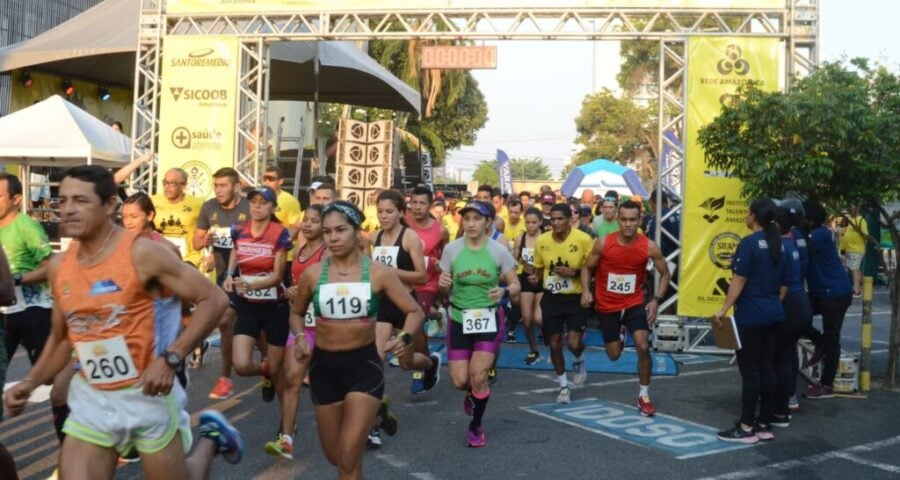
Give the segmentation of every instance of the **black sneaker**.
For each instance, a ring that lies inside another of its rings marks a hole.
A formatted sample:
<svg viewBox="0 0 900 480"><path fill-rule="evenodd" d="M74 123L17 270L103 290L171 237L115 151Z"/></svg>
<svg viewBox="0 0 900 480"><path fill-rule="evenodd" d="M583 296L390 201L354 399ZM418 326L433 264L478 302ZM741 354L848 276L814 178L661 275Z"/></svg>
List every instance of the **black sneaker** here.
<svg viewBox="0 0 900 480"><path fill-rule="evenodd" d="M390 398L386 395L382 397L382 403L378 413L381 420L379 425L380 429L384 430L388 435L393 436L396 434L398 427L397 419L390 410ZM380 440L380 434L377 439ZM375 430L378 430L377 426Z"/></svg>
<svg viewBox="0 0 900 480"><path fill-rule="evenodd" d="M752 429L748 431L743 429L738 422L733 428L723 431L717 433L717 437L721 440L728 442L750 444L756 444L760 439Z"/></svg>
<svg viewBox="0 0 900 480"><path fill-rule="evenodd" d="M497 372L495 368L492 368L488 370L488 379L489 385L495 385L498 383Z"/></svg>
<svg viewBox="0 0 900 480"><path fill-rule="evenodd" d="M516 343L516 336L515 332L511 330L512 331L508 331L506 341L506 343Z"/></svg>
<svg viewBox="0 0 900 480"><path fill-rule="evenodd" d="M780 415L775 415L769 425L775 427L782 428L786 428L790 426L791 415L782 416Z"/></svg>
<svg viewBox="0 0 900 480"><path fill-rule="evenodd" d="M433 363L432 368L425 371L424 380L424 387L425 391L430 391L439 382L440 378L441 356L437 353L432 352L430 355Z"/></svg>
<svg viewBox="0 0 900 480"><path fill-rule="evenodd" d="M538 352L536 351L532 351L527 355L525 360L525 364L529 366L534 364L540 360L540 356Z"/></svg>
<svg viewBox="0 0 900 480"><path fill-rule="evenodd" d="M382 440L379 428L376 427L371 430L367 438L367 447L370 449L379 449L382 445Z"/></svg>
<svg viewBox="0 0 900 480"><path fill-rule="evenodd" d="M769 442L775 440L772 424L765 425L757 423L754 427L754 432L759 440L763 442Z"/></svg>

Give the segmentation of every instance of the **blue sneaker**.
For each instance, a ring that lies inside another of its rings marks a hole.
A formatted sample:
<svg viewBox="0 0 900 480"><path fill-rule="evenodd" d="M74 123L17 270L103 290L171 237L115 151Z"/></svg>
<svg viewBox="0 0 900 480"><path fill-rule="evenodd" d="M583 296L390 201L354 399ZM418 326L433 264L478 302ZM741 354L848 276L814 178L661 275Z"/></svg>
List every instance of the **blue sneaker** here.
<svg viewBox="0 0 900 480"><path fill-rule="evenodd" d="M425 384L425 375L423 371L414 371L413 376L412 382L410 388L411 394L418 394L422 393L426 391Z"/></svg>
<svg viewBox="0 0 900 480"><path fill-rule="evenodd" d="M244 440L240 432L231 425L220 411L209 409L200 413L199 418L199 428L201 436L212 440L216 445L216 453L222 455L225 460L232 464L236 464L240 462L242 458L244 450Z"/></svg>

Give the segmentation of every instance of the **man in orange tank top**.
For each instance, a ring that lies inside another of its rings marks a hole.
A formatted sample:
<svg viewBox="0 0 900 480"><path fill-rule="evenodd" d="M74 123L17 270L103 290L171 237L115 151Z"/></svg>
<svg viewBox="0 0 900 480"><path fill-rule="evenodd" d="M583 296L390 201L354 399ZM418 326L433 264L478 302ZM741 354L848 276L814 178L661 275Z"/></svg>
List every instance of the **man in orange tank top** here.
<svg viewBox="0 0 900 480"><path fill-rule="evenodd" d="M638 405L641 415L650 416L655 415L655 409L650 401L649 390L651 375L651 359L649 351L649 326L655 321L660 300L665 295L670 277L666 261L659 247L638 231L640 224L640 205L631 201L626 201L618 206L618 232L597 239L581 273L583 285L588 285L592 274L596 269L595 290L593 296L587 287L582 294L582 304L587 307L593 304L599 315L599 327L603 333L606 351L609 359L614 361L618 359L624 347L624 339L620 334L622 327L626 327L633 337L638 355L638 372L640 387ZM659 292L644 306L644 287L647 271L648 259L652 259L654 266L660 274Z"/></svg>
<svg viewBox="0 0 900 480"><path fill-rule="evenodd" d="M79 375L73 377L68 399L71 411L63 429L66 435L60 454L60 475L65 478L113 479L118 457L135 447L140 454L146 478L171 479L206 478L213 455L221 452L232 464L240 460L244 440L220 413L207 411L200 414L201 438L189 460L184 457L192 442L187 414L183 410L187 398L179 384L173 382L175 368L200 340L212 330L228 303L224 293L202 278L202 274L165 250L166 246L114 225L113 218L117 205L113 176L106 169L96 166L80 166L65 171L60 187L60 213L65 233L76 240L66 252L52 257L47 267L55 301L52 312L50 336L40 357L25 378L4 394L4 401L12 417L22 413L33 390L70 365L73 349L81 366ZM197 304L193 319L161 357L155 352L152 287L166 288L185 302Z"/></svg>

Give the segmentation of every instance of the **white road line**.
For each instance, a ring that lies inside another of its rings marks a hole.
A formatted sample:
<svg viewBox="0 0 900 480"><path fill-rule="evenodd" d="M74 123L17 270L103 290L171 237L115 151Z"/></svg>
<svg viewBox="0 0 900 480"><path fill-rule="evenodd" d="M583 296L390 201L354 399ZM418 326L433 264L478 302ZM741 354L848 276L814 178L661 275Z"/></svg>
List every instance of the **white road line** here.
<svg viewBox="0 0 900 480"><path fill-rule="evenodd" d="M655 382L663 380L705 375L709 374L736 371L736 367L723 368L682 373L676 376L666 376L654 377L653 380ZM624 384L633 383L637 382L636 374L634 377L616 380L601 382L595 382L586 384L581 388L592 387L601 387ZM512 392L510 394L519 396L544 393L549 393L558 391L559 387L546 388ZM554 377L552 381L557 381Z"/></svg>
<svg viewBox="0 0 900 480"><path fill-rule="evenodd" d="M439 477L427 472L414 472L410 475L419 480L439 480Z"/></svg>
<svg viewBox="0 0 900 480"><path fill-rule="evenodd" d="M879 441L814 455L799 459L776 463L767 466L731 472L716 476L704 477L697 480L732 480L766 476L769 476L776 471L784 471L796 468L807 467L819 464L829 460L840 459L856 462L874 468L891 472L900 472L900 467L867 460L852 455L853 453L868 452L900 444L900 435Z"/></svg>
<svg viewBox="0 0 900 480"><path fill-rule="evenodd" d="M395 468L400 469L406 469L409 465L409 463L403 461L390 454L385 454L379 453L374 456Z"/></svg>

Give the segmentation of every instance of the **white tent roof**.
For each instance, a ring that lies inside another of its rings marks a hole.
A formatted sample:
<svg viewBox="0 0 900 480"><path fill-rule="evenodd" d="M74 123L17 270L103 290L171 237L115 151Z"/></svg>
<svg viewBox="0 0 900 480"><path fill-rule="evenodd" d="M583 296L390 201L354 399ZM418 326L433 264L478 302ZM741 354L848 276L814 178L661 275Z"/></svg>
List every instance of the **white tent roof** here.
<svg viewBox="0 0 900 480"><path fill-rule="evenodd" d="M88 163L110 166L121 166L130 160L130 141L128 137L114 130L110 126L57 95L29 107L0 118L0 162L25 164L35 166L68 166Z"/></svg>

